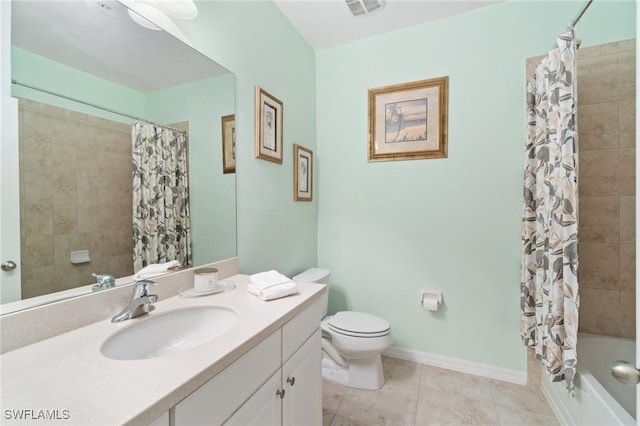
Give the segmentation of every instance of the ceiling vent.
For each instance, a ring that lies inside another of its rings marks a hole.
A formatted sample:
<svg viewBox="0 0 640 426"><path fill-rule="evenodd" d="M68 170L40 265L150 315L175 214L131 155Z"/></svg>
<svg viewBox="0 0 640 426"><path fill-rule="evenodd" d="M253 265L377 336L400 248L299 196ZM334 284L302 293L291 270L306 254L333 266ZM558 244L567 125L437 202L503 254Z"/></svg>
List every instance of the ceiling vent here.
<svg viewBox="0 0 640 426"><path fill-rule="evenodd" d="M351 12L355 16L360 16L368 14L374 12L382 7L382 0L345 0Z"/></svg>

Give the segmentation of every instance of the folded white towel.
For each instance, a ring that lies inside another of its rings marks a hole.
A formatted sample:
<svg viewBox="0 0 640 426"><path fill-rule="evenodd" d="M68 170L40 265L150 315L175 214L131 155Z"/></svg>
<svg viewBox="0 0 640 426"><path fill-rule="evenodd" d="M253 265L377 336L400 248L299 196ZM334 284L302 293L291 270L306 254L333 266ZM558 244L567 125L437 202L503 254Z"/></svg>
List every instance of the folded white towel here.
<svg viewBox="0 0 640 426"><path fill-rule="evenodd" d="M139 270L134 276L134 280L140 280L150 278L161 275L167 272L171 268L180 266L180 264L177 260L173 260L165 263L157 264L151 264Z"/></svg>
<svg viewBox="0 0 640 426"><path fill-rule="evenodd" d="M268 271L251 275L250 280L253 285L257 290L262 291L276 285L292 282L291 279L282 274L275 270Z"/></svg>
<svg viewBox="0 0 640 426"><path fill-rule="evenodd" d="M297 293L297 285L292 281L284 283L276 284L262 290L260 290L252 283L248 284L248 290L250 293L255 295L262 300L269 300L276 299L291 295Z"/></svg>

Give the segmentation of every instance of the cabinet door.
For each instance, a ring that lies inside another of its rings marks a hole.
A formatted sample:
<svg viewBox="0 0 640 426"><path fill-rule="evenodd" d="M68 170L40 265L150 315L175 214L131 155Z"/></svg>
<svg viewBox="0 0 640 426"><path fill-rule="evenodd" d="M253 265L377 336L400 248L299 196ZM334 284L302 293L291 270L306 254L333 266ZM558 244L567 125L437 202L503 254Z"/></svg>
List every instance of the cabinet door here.
<svg viewBox="0 0 640 426"><path fill-rule="evenodd" d="M321 365L322 354L320 329L317 329L283 366L282 381L282 386L285 391L283 402L282 424L295 426L304 425L322 425L322 388Z"/></svg>
<svg viewBox="0 0 640 426"><path fill-rule="evenodd" d="M280 373L281 359L281 331L279 330L268 337L178 404L174 407L174 426L185 426L220 425L227 419L264 383L276 372Z"/></svg>
<svg viewBox="0 0 640 426"><path fill-rule="evenodd" d="M230 426L245 426L250 425L273 426L277 426L281 425L281 398L277 393L281 388L281 370L279 369L223 424Z"/></svg>

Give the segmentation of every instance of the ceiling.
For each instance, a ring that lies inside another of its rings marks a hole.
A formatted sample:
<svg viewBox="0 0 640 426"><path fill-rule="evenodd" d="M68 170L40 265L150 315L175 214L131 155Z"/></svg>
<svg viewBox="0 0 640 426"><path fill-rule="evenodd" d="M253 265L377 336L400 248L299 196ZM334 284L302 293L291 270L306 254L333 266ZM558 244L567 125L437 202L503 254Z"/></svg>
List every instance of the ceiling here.
<svg viewBox="0 0 640 426"><path fill-rule="evenodd" d="M114 0L61 1L13 0L12 5L12 45L55 61L142 92L154 91L226 73L227 71L204 55L165 32L146 29L137 24L128 16L126 7ZM154 69L153 73L147 72L150 67Z"/></svg>
<svg viewBox="0 0 640 426"><path fill-rule="evenodd" d="M208 58L164 32L147 30L134 23L128 16L123 5L114 0L60 1L14 0L12 7L12 44L56 61L143 92L153 91L228 72ZM463 0L383 0L383 8L367 15L354 17L343 0L273 0L277 6L316 51L449 16L492 4L499 1ZM152 58L179 58L179 60L164 61L161 66L154 67L158 72L150 74L146 71ZM132 47L145 46L144 50Z"/></svg>
<svg viewBox="0 0 640 426"><path fill-rule="evenodd" d="M497 3L501 1L461 0L383 0L383 7L369 14L360 16L353 16L344 0L273 0L292 24L315 50L320 50L408 27L439 19Z"/></svg>

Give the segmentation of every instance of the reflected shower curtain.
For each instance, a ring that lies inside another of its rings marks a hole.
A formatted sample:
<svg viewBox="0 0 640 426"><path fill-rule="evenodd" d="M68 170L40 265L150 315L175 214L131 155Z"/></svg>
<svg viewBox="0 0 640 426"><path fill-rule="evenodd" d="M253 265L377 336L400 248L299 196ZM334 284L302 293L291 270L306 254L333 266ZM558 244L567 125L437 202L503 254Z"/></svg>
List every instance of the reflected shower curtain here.
<svg viewBox="0 0 640 426"><path fill-rule="evenodd" d="M524 184L524 196L521 292L521 335L525 345L533 348L554 381L565 380L568 391L573 395L577 358L576 348L577 340L579 300L578 288L578 182L576 72L576 44L573 31L558 37L556 48L549 52L535 71L535 76L527 81L528 127Z"/></svg>
<svg viewBox="0 0 640 426"><path fill-rule="evenodd" d="M133 223L134 245L134 274L147 265L177 260L182 265L191 265L191 246L186 137L182 132L137 122L132 127L133 171Z"/></svg>

